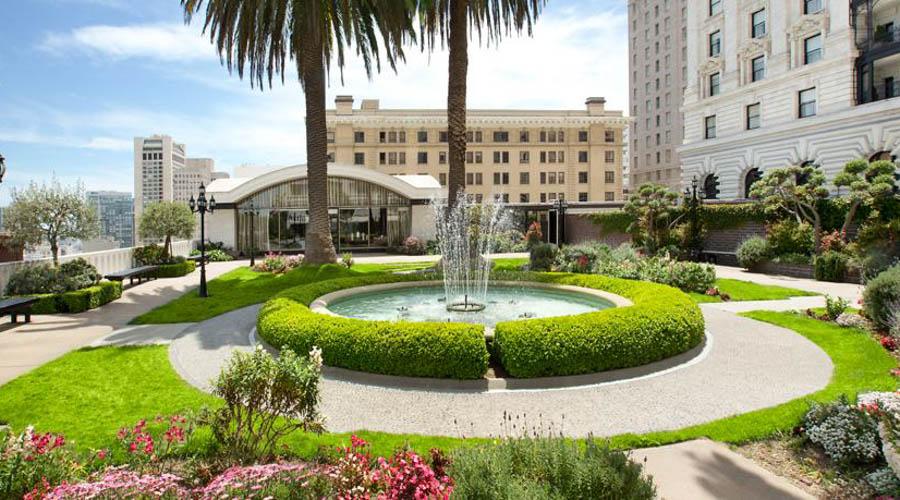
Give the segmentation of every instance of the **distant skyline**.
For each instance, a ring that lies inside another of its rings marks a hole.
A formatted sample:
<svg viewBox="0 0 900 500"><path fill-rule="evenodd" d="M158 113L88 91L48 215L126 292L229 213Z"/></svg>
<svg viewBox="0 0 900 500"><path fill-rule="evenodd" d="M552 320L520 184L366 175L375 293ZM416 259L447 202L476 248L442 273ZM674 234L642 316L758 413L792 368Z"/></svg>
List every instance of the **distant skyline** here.
<svg viewBox="0 0 900 500"><path fill-rule="evenodd" d="M179 0L32 0L3 8L4 28L0 33L0 151L7 159L8 173L0 189L0 205L8 204L10 187L23 187L30 181L48 181L53 173L65 184L81 179L87 190L133 191L132 137L163 133L187 145L188 156L215 158L218 170L230 171L242 163L286 165L305 162L304 105L302 93L293 71L288 71L285 84L260 92L224 69L207 37L201 34L202 20L185 27ZM582 109L586 96L605 96L608 108L628 111L628 48L626 3L616 0L551 1L535 27L534 37L508 37L495 47L470 46L469 106L473 108L543 108ZM330 108L337 93L381 100L383 107L446 107L446 52L425 55L416 47L407 47L407 62L399 66L396 74L386 67L369 82L357 60L351 59L343 76L333 70L328 98Z"/></svg>

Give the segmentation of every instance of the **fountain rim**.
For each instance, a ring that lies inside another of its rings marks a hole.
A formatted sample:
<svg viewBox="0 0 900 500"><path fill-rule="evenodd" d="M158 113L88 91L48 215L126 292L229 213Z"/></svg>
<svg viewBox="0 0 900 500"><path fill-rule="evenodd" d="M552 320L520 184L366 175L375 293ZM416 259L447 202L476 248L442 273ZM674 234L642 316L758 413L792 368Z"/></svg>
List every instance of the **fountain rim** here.
<svg viewBox="0 0 900 500"><path fill-rule="evenodd" d="M328 307L330 303L353 295L410 288L429 287L443 287L442 282L433 280L407 281L366 285L347 288L328 293L317 298L310 303L309 309L316 313L343 318L347 317L331 311ZM521 281L513 280L492 280L488 283L493 286L506 287L521 287L559 290L588 295L603 299L613 304L614 308L634 306L633 302L627 298L602 290L587 287L525 280ZM491 338L493 334L493 328L484 325L486 338ZM517 321L526 321L529 319L522 319Z"/></svg>

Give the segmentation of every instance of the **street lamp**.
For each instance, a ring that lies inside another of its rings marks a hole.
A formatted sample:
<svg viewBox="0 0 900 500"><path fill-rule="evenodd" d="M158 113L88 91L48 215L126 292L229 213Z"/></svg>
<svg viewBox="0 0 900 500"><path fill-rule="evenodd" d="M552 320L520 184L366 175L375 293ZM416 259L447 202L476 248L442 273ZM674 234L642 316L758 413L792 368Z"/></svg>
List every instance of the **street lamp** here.
<svg viewBox="0 0 900 500"><path fill-rule="evenodd" d="M200 297L208 297L205 267L206 260L205 245L205 213L213 213L216 205L214 197L211 197L207 202L206 193L206 188L202 182L199 188L199 194L196 200L191 196L189 202L189 206L192 212L200 214L201 224L201 278L199 292Z"/></svg>
<svg viewBox="0 0 900 500"><path fill-rule="evenodd" d="M0 156L0 183L2 183L3 179L5 176L7 168L6 169L5 159L1 153Z"/></svg>
<svg viewBox="0 0 900 500"><path fill-rule="evenodd" d="M561 223L564 223L564 213L567 207L567 203L564 199L560 198L555 201L553 205L556 210L556 245L560 247ZM564 230L562 233L564 237Z"/></svg>
<svg viewBox="0 0 900 500"><path fill-rule="evenodd" d="M255 206L252 200L251 200L248 207L243 212L249 216L250 224L250 235L249 239L250 247L249 251L250 253L250 266L251 268L255 267L255 255L256 251L255 246L255 220L259 211Z"/></svg>

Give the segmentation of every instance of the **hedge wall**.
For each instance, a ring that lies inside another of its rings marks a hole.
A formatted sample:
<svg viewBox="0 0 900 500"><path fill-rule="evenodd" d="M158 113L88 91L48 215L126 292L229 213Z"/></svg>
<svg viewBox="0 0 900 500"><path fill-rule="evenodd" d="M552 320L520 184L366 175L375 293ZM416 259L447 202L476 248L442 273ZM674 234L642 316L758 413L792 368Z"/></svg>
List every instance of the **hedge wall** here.
<svg viewBox="0 0 900 500"><path fill-rule="evenodd" d="M593 275L541 273L523 275L523 279L600 289L628 298L635 304L630 307L619 307L573 316L502 322L495 326L493 349L504 368L511 375L519 378L582 374L638 366L667 358L684 352L700 344L704 337L704 319L698 306L683 292L664 285Z"/></svg>
<svg viewBox="0 0 900 500"><path fill-rule="evenodd" d="M738 204L708 204L701 207L700 213L704 226L708 229L732 229L751 221L766 222L766 215L760 203L740 203ZM602 234L619 233L626 233L629 226L634 220L633 216L623 211L593 213L590 218L594 224L600 225Z"/></svg>
<svg viewBox="0 0 900 500"><path fill-rule="evenodd" d="M32 306L32 314L78 313L99 307L121 297L122 291L122 283L114 281L104 281L94 286L78 290L57 294L36 295L40 300Z"/></svg>
<svg viewBox="0 0 900 500"><path fill-rule="evenodd" d="M186 261L169 264L160 265L157 274L157 278L171 278L183 276L192 273L196 268L196 262L187 260Z"/></svg>
<svg viewBox="0 0 900 500"><path fill-rule="evenodd" d="M314 345L322 349L324 364L355 370L391 375L440 378L473 379L481 378L487 370L489 356L484 339L482 326L462 323L372 321L330 316L312 312L307 305L322 295L343 289L381 283L422 280L421 276L374 275L372 276L334 279L296 287L284 291L266 303L260 312L257 325L259 335L274 347L289 348L298 353L306 355Z"/></svg>

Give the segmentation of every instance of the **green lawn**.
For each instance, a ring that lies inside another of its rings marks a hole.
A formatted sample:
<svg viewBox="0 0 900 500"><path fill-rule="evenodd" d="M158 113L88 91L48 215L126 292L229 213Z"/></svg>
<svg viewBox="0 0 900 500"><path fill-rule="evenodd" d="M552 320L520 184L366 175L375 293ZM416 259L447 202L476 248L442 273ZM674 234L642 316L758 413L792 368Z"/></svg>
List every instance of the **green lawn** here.
<svg viewBox="0 0 900 500"><path fill-rule="evenodd" d="M74 351L0 387L0 422L9 422L16 430L33 423L38 430L62 432L82 449L103 448L113 445L117 428L138 420L216 404L216 399L195 389L180 379L170 366L165 346L125 348L109 347ZM746 316L797 331L821 347L832 359L835 369L831 382L824 390L778 406L675 431L636 435L623 435L612 438L612 444L618 449L651 446L703 437L734 443L763 438L780 431L789 431L798 423L812 401L831 401L843 393L853 398L858 392L870 390L891 391L898 386L889 371L896 366L894 359L866 333L833 325L792 313L754 312ZM386 454L406 444L423 453L434 447L447 449L484 441L478 440L362 431L357 433L374 444L376 453ZM329 434L318 436L296 433L285 442L294 452L303 457L313 456L320 446L334 446L347 443L348 434Z"/></svg>
<svg viewBox="0 0 900 500"><path fill-rule="evenodd" d="M771 300L779 300L797 296L813 296L818 294L797 289L770 285L763 285L750 282L732 279L723 278L716 280L715 284L721 292L729 294L732 301L748 301ZM708 296L700 293L690 293L691 297L698 303L721 302L719 297Z"/></svg>

